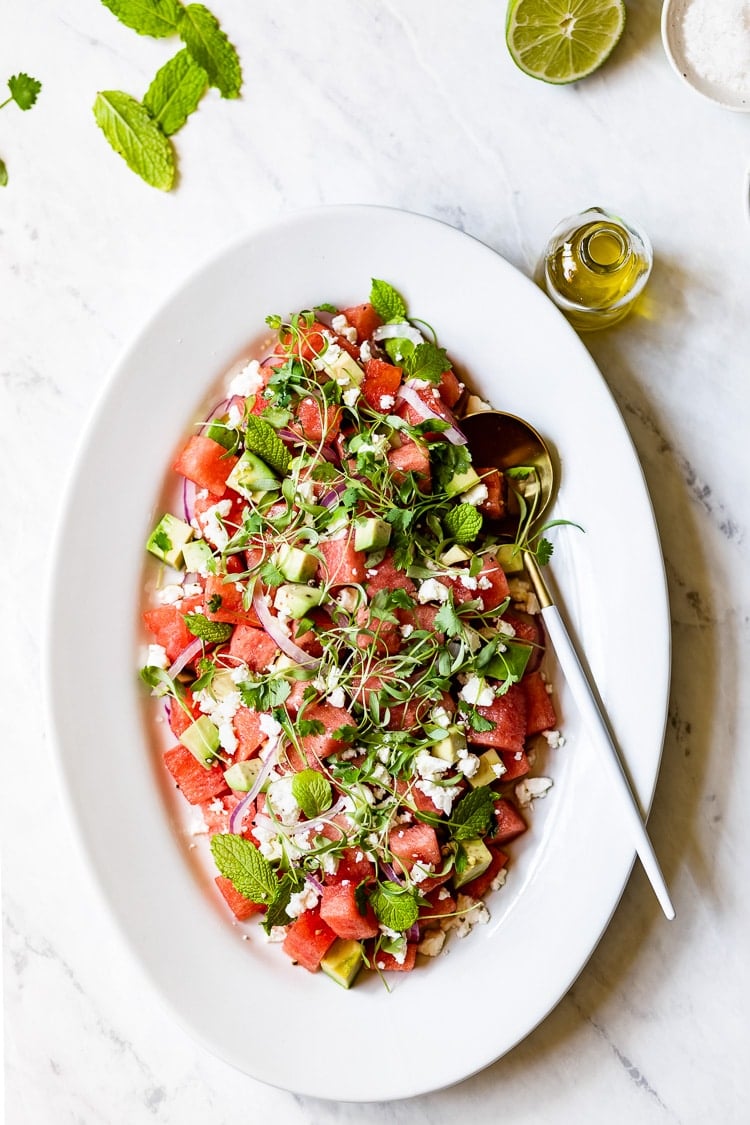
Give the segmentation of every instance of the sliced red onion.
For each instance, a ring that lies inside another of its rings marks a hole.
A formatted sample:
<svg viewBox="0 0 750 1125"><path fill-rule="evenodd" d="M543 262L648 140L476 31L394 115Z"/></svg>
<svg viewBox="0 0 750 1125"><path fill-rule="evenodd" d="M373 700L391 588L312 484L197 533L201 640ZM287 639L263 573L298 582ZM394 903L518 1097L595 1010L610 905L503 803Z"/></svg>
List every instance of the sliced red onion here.
<svg viewBox="0 0 750 1125"><path fill-rule="evenodd" d="M288 656L304 667L317 668L320 663L319 659L312 657L298 646L294 641L283 632L277 620L271 613L260 590L256 588L253 598L253 607L259 620L267 633L280 649Z"/></svg>
<svg viewBox="0 0 750 1125"><path fill-rule="evenodd" d="M197 490L195 484L186 477L183 478L182 497L184 515L186 523L191 523L195 513L194 508L194 503Z"/></svg>
<svg viewBox="0 0 750 1125"><path fill-rule="evenodd" d="M403 879L396 873L394 868L388 863L384 862L380 862L379 866L388 879L390 881L403 886Z"/></svg>
<svg viewBox="0 0 750 1125"><path fill-rule="evenodd" d="M229 825L230 833L237 834L242 826L250 804L254 801L261 789L266 779L275 765L278 753L278 743L264 762L251 789L233 810L230 816Z"/></svg>
<svg viewBox="0 0 750 1125"><path fill-rule="evenodd" d="M407 942L415 942L419 940L420 935L420 931L418 922L415 922L405 933L405 935Z"/></svg>
<svg viewBox="0 0 750 1125"><path fill-rule="evenodd" d="M177 657L171 666L168 671L168 675L172 678L176 677L202 648L202 640L197 637L187 645Z"/></svg>
<svg viewBox="0 0 750 1125"><path fill-rule="evenodd" d="M345 490L347 486L346 482L342 482L333 487L320 501L320 505L327 508L332 507Z"/></svg>
<svg viewBox="0 0 750 1125"><path fill-rule="evenodd" d="M408 322L401 322L399 323L387 324L379 326L373 331L372 338L376 341L398 338L399 339L407 339L416 345L424 342L424 338L422 334Z"/></svg>
<svg viewBox="0 0 750 1125"><path fill-rule="evenodd" d="M448 421L446 417L436 412L422 399L414 388L407 385L402 385L397 392L398 399L406 402L420 415L421 420L436 419L442 421ZM448 428L442 432L445 437L455 445L467 445L467 439L454 425L449 424ZM444 408L450 419L454 418L448 409Z"/></svg>

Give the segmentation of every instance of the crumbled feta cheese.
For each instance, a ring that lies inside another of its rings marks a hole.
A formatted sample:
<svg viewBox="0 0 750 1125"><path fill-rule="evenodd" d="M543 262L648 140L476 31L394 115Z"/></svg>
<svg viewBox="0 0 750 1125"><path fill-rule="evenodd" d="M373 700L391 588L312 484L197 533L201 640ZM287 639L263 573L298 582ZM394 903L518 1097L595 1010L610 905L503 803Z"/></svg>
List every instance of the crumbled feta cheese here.
<svg viewBox="0 0 750 1125"><path fill-rule="evenodd" d="M534 799L544 798L554 782L549 778L543 777L535 777L533 778L528 778L518 783L515 788L516 799L521 807L528 807Z"/></svg>
<svg viewBox="0 0 750 1125"><path fill-rule="evenodd" d="M292 825L298 820L300 808L293 794L292 790L294 775L285 775L270 785L267 792L266 798L283 825Z"/></svg>
<svg viewBox="0 0 750 1125"><path fill-rule="evenodd" d="M162 669L168 668L170 663L167 656L166 650L163 646L156 644L150 644L148 647L148 653L146 662L148 666L152 666Z"/></svg>
<svg viewBox="0 0 750 1125"><path fill-rule="evenodd" d="M450 768L450 763L442 759L433 756L426 749L418 753L415 760L415 767L420 776L428 779L439 775Z"/></svg>
<svg viewBox="0 0 750 1125"><path fill-rule="evenodd" d="M380 409L385 411L390 410L395 406L395 397L392 395L385 394L387 395L380 395L379 402Z"/></svg>
<svg viewBox="0 0 750 1125"><path fill-rule="evenodd" d="M489 912L483 901L474 900L471 896L459 893L457 900L458 924L455 928L458 937L462 938L467 936L474 925L478 924L482 925L488 923L490 918Z"/></svg>
<svg viewBox="0 0 750 1125"><path fill-rule="evenodd" d="M497 632L502 635L511 638L514 636L516 631L512 624L499 618L495 626Z"/></svg>
<svg viewBox="0 0 750 1125"><path fill-rule="evenodd" d="M323 349L312 361L314 367L318 370L322 370L327 366L335 364L342 354L342 350L328 331L323 331L321 335L323 339Z"/></svg>
<svg viewBox="0 0 750 1125"><path fill-rule="evenodd" d="M372 778L376 781L380 781L385 785L389 785L391 780L390 776L384 765L379 762L373 767L371 774ZM379 800L383 794L381 790L377 795Z"/></svg>
<svg viewBox="0 0 750 1125"><path fill-rule="evenodd" d="M233 402L229 405L228 415L228 419L226 424L228 429L238 429L243 420L244 413L237 403Z"/></svg>
<svg viewBox="0 0 750 1125"><path fill-rule="evenodd" d="M248 679L250 674L248 666L244 663L242 663L231 669L229 673L230 677L235 684L238 684Z"/></svg>
<svg viewBox="0 0 750 1125"><path fill-rule="evenodd" d="M218 728L219 732L219 741L222 748L229 754L234 754L238 747L238 741L231 721L220 724Z"/></svg>
<svg viewBox="0 0 750 1125"><path fill-rule="evenodd" d="M413 881L418 884L422 882L434 873L434 864L429 864L423 865L422 863L418 862L413 865L410 875Z"/></svg>
<svg viewBox="0 0 750 1125"><path fill-rule="evenodd" d="M491 769L497 778L502 777L507 771L506 767L501 761L499 763L492 765Z"/></svg>
<svg viewBox="0 0 750 1125"><path fill-rule="evenodd" d="M429 957L435 957L442 951L446 938L445 932L440 929L434 929L426 932L418 945L418 952Z"/></svg>
<svg viewBox="0 0 750 1125"><path fill-rule="evenodd" d="M477 589L477 578L471 576L466 572L461 572L460 578L459 580L461 585L466 589L472 591Z"/></svg>
<svg viewBox="0 0 750 1125"><path fill-rule="evenodd" d="M489 493L486 485L481 482L460 495L460 502L467 503L476 506L487 500Z"/></svg>
<svg viewBox="0 0 750 1125"><path fill-rule="evenodd" d="M372 352L370 342L369 340L365 340L360 346L359 351L360 359L365 363L372 359Z"/></svg>
<svg viewBox="0 0 750 1125"><path fill-rule="evenodd" d="M203 591L203 587L198 583L186 583L183 588L183 597L188 598L196 597L202 595Z"/></svg>
<svg viewBox="0 0 750 1125"><path fill-rule="evenodd" d="M342 687L336 686L330 693L327 698L330 705L337 708L343 708L346 702L346 698Z"/></svg>
<svg viewBox="0 0 750 1125"><path fill-rule="evenodd" d="M228 532L221 521L230 515L232 504L231 500L226 499L219 502L206 510L202 516L202 525L204 537L217 549L222 550L227 546L230 536Z"/></svg>
<svg viewBox="0 0 750 1125"><path fill-rule="evenodd" d="M228 390L230 395L236 395L240 397L247 397L258 392L264 384L259 361L255 360L250 360L234 377L229 384Z"/></svg>
<svg viewBox="0 0 750 1125"><path fill-rule="evenodd" d="M281 726L273 716L269 714L261 713L259 717L259 726L261 731L267 738L272 739L278 738L282 730Z"/></svg>
<svg viewBox="0 0 750 1125"><path fill-rule="evenodd" d="M565 744L565 739L558 730L545 730L542 733L550 748L557 749Z"/></svg>
<svg viewBox="0 0 750 1125"><path fill-rule="evenodd" d="M156 598L159 603L164 605L177 604L185 595L182 585L171 583L162 587L156 591Z"/></svg>
<svg viewBox="0 0 750 1125"><path fill-rule="evenodd" d="M490 888L491 890L496 891L505 884L507 877L507 868L503 867L497 873L492 881Z"/></svg>
<svg viewBox="0 0 750 1125"><path fill-rule="evenodd" d="M484 678L471 674L467 679L459 694L461 699L468 703L480 706L491 706L495 698L495 694L492 688L486 684Z"/></svg>
<svg viewBox="0 0 750 1125"><path fill-rule="evenodd" d="M433 801L437 809L449 815L452 809L453 803L461 793L461 787L457 786L445 786L437 785L430 781L426 780L420 780L416 782L416 787Z"/></svg>
<svg viewBox="0 0 750 1125"><path fill-rule="evenodd" d="M450 893L446 887L441 887L439 890L437 895L438 901L443 901L450 897Z"/></svg>
<svg viewBox="0 0 750 1125"><path fill-rule="evenodd" d="M403 639L408 639L414 631L414 625L407 623L400 626L400 632Z"/></svg>
<svg viewBox="0 0 750 1125"><path fill-rule="evenodd" d="M440 704L432 709L430 715L431 721L441 728L446 729L451 725L451 717L445 707Z"/></svg>
<svg viewBox="0 0 750 1125"><path fill-rule="evenodd" d="M286 926L272 926L267 935L264 930L263 932L266 942L271 943L281 943L286 939L287 933Z"/></svg>
<svg viewBox="0 0 750 1125"><path fill-rule="evenodd" d="M478 579L478 588L482 590L486 590L491 589L493 584L489 578L485 575L481 575Z"/></svg>
<svg viewBox="0 0 750 1125"><path fill-rule="evenodd" d="M352 407L356 402L360 395L360 388L354 384L345 388L342 394L342 399L346 405Z"/></svg>
<svg viewBox="0 0 750 1125"><path fill-rule="evenodd" d="M188 831L191 836L196 836L205 834L209 831L206 824L200 807L192 806L193 817L188 826Z"/></svg>
<svg viewBox="0 0 750 1125"><path fill-rule="evenodd" d="M457 768L462 773L468 778L473 777L477 772L480 766L480 761L478 756L467 752L464 757L460 757Z"/></svg>
<svg viewBox="0 0 750 1125"><path fill-rule="evenodd" d="M411 378L406 381L406 385L416 390L421 390L426 389L431 386L430 381L417 378Z"/></svg>
<svg viewBox="0 0 750 1125"><path fill-rule="evenodd" d="M422 582L418 591L417 599L420 604L425 604L429 602L436 602L443 603L447 601L450 593L449 588L437 580L431 578Z"/></svg>
<svg viewBox="0 0 750 1125"><path fill-rule="evenodd" d="M287 915L291 918L296 918L305 911L314 909L317 904L319 897L319 893L312 883L306 882L302 890L291 895L286 909Z"/></svg>
<svg viewBox="0 0 750 1125"><path fill-rule="evenodd" d="M494 408L490 404L478 396L472 394L468 397L465 414L469 414L490 411Z"/></svg>

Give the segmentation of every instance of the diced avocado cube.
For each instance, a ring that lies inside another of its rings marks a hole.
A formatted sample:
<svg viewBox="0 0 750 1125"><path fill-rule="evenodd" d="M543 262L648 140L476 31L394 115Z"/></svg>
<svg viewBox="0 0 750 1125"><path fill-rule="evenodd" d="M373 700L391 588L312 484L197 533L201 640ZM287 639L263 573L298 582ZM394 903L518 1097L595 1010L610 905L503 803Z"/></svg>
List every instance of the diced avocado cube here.
<svg viewBox="0 0 750 1125"><path fill-rule="evenodd" d="M292 546L284 545L278 550L277 563L279 569L288 582L304 583L314 577L318 566L318 559L311 553Z"/></svg>
<svg viewBox="0 0 750 1125"><path fill-rule="evenodd" d="M298 620L304 617L309 610L321 604L325 597L325 591L320 588L316 588L297 583L290 583L278 587L274 603L277 610L286 616Z"/></svg>
<svg viewBox="0 0 750 1125"><path fill-rule="evenodd" d="M194 533L190 525L169 513L165 513L160 520L147 540L146 548L150 553L170 566L178 568L182 562L183 550L186 543L192 538Z"/></svg>
<svg viewBox="0 0 750 1125"><path fill-rule="evenodd" d="M466 749L467 741L465 735L458 727L448 727L445 732L445 737L433 745L431 751L432 755L450 763L455 763L459 758L459 751Z"/></svg>
<svg viewBox="0 0 750 1125"><path fill-rule="evenodd" d="M446 566L454 566L461 563L470 561L473 556L473 552L467 548L461 545L455 544L446 551L441 554L440 559L441 563Z"/></svg>
<svg viewBox="0 0 750 1125"><path fill-rule="evenodd" d="M255 783L262 767L262 762L257 758L237 762L224 771L224 777L227 784L232 790L243 792L249 792Z"/></svg>
<svg viewBox="0 0 750 1125"><path fill-rule="evenodd" d="M317 671L313 668L307 668L300 664L292 658L283 654L274 661L273 668L274 671L288 671L292 679L305 681L315 678Z"/></svg>
<svg viewBox="0 0 750 1125"><path fill-rule="evenodd" d="M364 371L348 353L342 350L339 356L331 363L326 363L324 354L322 358L324 368L327 374L341 386L353 385L360 386L364 378Z"/></svg>
<svg viewBox="0 0 750 1125"><path fill-rule="evenodd" d="M469 784L474 788L479 788L488 785L497 780L504 770L503 764L496 750L490 749L479 756L480 765L476 773L469 779ZM502 771L497 772L492 768L498 766L503 767Z"/></svg>
<svg viewBox="0 0 750 1125"><path fill-rule="evenodd" d="M358 551L375 551L386 547L390 541L391 533L391 526L383 520L375 517L367 518L363 517L354 520L354 548Z"/></svg>
<svg viewBox="0 0 750 1125"><path fill-rule="evenodd" d="M238 461L227 478L227 485L249 499L256 499L255 494L276 490L280 488L280 482L271 469L257 455L247 450Z"/></svg>
<svg viewBox="0 0 750 1125"><path fill-rule="evenodd" d="M506 574L518 573L524 570L523 551L514 544L502 544L497 551L497 558L501 567Z"/></svg>
<svg viewBox="0 0 750 1125"><path fill-rule="evenodd" d="M482 483L480 478L473 468L469 467L465 472L460 472L454 473L453 477L448 481L445 487L446 494L450 497L465 493L476 486Z"/></svg>
<svg viewBox="0 0 750 1125"><path fill-rule="evenodd" d="M205 715L194 721L180 736L179 740L193 755L199 763L209 769L213 764L220 744L218 727Z"/></svg>
<svg viewBox="0 0 750 1125"><path fill-rule="evenodd" d="M224 699L231 694L237 692L237 685L233 679L229 669L222 669L215 672L211 681L211 691L216 698L220 700Z"/></svg>
<svg viewBox="0 0 750 1125"><path fill-rule="evenodd" d="M215 441L223 446L227 450L232 449L236 439L236 431L228 426L220 420L216 419L210 423L205 432L205 436ZM226 415L222 417L226 418Z"/></svg>
<svg viewBox="0 0 750 1125"><path fill-rule="evenodd" d="M492 861L492 854L480 837L459 842L456 857L457 868L463 868L454 872L453 879L453 884L456 889L484 874Z"/></svg>
<svg viewBox="0 0 750 1125"><path fill-rule="evenodd" d="M363 964L363 951L361 943L354 940L337 938L320 963L320 968L334 981L346 989L350 988L357 976Z"/></svg>
<svg viewBox="0 0 750 1125"><path fill-rule="evenodd" d="M183 545L183 554L184 566L187 571L205 575L212 572L215 568L213 556L210 546L203 540L193 540Z"/></svg>

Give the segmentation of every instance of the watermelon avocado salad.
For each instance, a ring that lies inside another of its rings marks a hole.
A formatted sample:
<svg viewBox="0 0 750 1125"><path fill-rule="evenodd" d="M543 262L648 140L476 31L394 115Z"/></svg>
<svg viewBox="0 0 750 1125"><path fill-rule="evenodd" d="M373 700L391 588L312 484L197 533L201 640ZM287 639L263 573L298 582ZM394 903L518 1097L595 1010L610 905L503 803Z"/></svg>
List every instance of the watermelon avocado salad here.
<svg viewBox="0 0 750 1125"><path fill-rule="evenodd" d="M322 970L347 989L363 968L381 973L414 969L418 954L436 956L452 929L462 936L490 917L483 898L505 881L508 843L525 831L531 799L545 794L552 781L532 774L539 752L562 741L541 660L544 650L537 603L523 576L523 551L545 563L552 547L540 533L502 544L491 533L512 493L530 515L534 471L521 466L507 474L473 463L455 414L488 407L466 391L428 324L409 318L403 298L391 285L375 279L368 303L340 310L329 305L266 321L272 334L258 358L236 368L225 397L185 443L172 467L182 480L182 512L164 514L148 539L150 606L142 616L151 641L142 677L160 702L175 742L162 758L182 796L201 811L195 834L208 833L219 895L240 922L258 914L265 935L308 971Z"/></svg>

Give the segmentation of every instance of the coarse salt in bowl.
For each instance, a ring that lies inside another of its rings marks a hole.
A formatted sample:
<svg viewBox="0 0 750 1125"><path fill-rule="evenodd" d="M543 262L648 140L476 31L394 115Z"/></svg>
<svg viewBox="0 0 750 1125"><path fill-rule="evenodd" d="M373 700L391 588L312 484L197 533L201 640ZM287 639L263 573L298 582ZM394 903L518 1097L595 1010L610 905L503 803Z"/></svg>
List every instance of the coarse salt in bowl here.
<svg viewBox="0 0 750 1125"><path fill-rule="evenodd" d="M750 0L665 0L662 11L661 29L664 48L670 62L680 77L699 93L725 108L750 112Z"/></svg>

